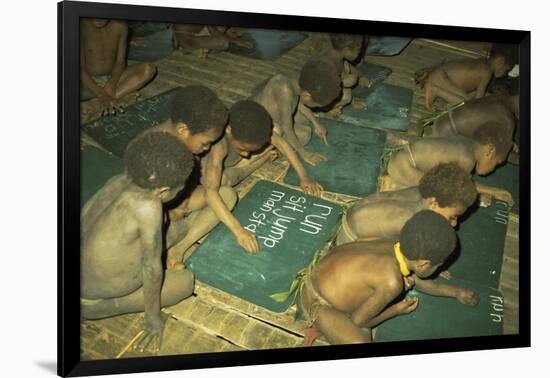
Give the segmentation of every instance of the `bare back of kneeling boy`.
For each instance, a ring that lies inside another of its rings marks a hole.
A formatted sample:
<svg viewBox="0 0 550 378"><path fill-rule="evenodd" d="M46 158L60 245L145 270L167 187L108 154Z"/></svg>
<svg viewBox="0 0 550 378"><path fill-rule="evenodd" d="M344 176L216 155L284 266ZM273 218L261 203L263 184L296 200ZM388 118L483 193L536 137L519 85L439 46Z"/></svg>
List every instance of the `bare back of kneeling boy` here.
<svg viewBox="0 0 550 378"><path fill-rule="evenodd" d="M336 240L336 245L357 241L384 239L391 241L397 240L404 225L413 215L423 210L431 210L443 216L454 227L458 224L458 219L474 202L477 198L477 191L470 174L455 163L447 163L438 165L428 171L421 179L418 187L409 188L395 191L376 193L354 203L342 218L342 225Z"/></svg>
<svg viewBox="0 0 550 378"><path fill-rule="evenodd" d="M477 295L469 289L440 284L428 279L445 261L456 247L456 234L445 218L431 211L425 210L416 214L406 223L401 232L398 243L383 241L357 242L345 244L335 248L310 269L304 278L304 283L301 287L298 304L308 325L304 345L310 345L316 336L323 335L330 344L368 343L372 341L371 329L386 320L396 316L413 312L419 304L418 298L409 298L391 305L400 294L414 286L418 291L437 296L454 297L463 304L474 306L478 303Z"/></svg>
<svg viewBox="0 0 550 378"><path fill-rule="evenodd" d="M387 170L394 190L418 186L420 180L425 173L435 166L444 163L455 163L468 172L474 171L481 176L486 176L493 172L497 166L503 163L506 159L512 146L512 137L502 129L499 124L489 123L475 132L472 139L462 137L450 138L419 138L404 145L403 149L393 155L388 164ZM474 181L478 191L482 196L481 200L486 204L493 197L513 205L511 193L503 189L485 185Z"/></svg>
<svg viewBox="0 0 550 378"><path fill-rule="evenodd" d="M166 133L149 133L131 142L125 154L126 172L111 179L86 203L81 213L81 284L80 288L81 304L81 317L85 319L98 319L128 313L145 311L144 332L140 340L134 346L142 350L151 344L154 352L160 349L166 316L161 312L161 307L174 305L193 293L194 278L192 272L187 270L164 272L161 259L163 248L163 228L166 215L163 209L163 203L170 201L182 190L194 166L192 154L174 137ZM169 244L178 240L168 240ZM185 235L173 235L181 238Z"/></svg>

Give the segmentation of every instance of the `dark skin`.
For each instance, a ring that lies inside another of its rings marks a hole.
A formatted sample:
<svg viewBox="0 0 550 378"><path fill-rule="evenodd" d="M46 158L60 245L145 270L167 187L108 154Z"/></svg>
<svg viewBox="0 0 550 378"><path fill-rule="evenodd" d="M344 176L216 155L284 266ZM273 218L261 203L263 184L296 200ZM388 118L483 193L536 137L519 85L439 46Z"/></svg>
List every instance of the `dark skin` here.
<svg viewBox="0 0 550 378"><path fill-rule="evenodd" d="M169 306L177 303L190 295L193 290L193 275L190 271L164 272L161 259L163 244L162 228L165 217L162 204L172 199L183 187L169 188L143 189L135 185L125 173L114 177L87 202L81 213L81 298L98 301L92 304L81 304L81 317L88 319L98 319L133 312L145 311L143 334L134 347L142 351L150 344L154 352L160 351L165 320L168 316L161 312L161 307ZM173 244L184 235L174 235L175 239L166 241Z"/></svg>
<svg viewBox="0 0 550 378"><path fill-rule="evenodd" d="M412 163L407 147L400 151L393 156L388 164L388 173L393 183L393 189L400 189L418 186L420 180L425 173L438 164L455 162L467 172L471 172L475 169L476 173L483 176L490 174L496 167L504 161L508 153L498 156L494 145L490 144L484 145L462 137L452 139L436 138L429 138L417 139L409 144L412 151L415 165ZM513 205L512 195L505 190L485 185L474 181L481 200L485 203L490 202L489 198L496 198Z"/></svg>
<svg viewBox="0 0 550 378"><path fill-rule="evenodd" d="M331 306L320 306L317 319L313 324L314 330L308 332L323 334L330 344L368 343L372 341L370 329L390 318L414 311L418 304L418 298L409 298L389 306L391 302L403 292L415 286L418 291L437 296L453 297L466 305L475 306L479 300L473 290L440 284L428 279L441 264L434 265L428 260L405 260L408 268L413 274L404 280L393 252L393 242L381 241L348 243L335 248L319 262L313 282L321 296L329 302ZM312 303L312 293L304 289L300 298L301 305L307 309Z"/></svg>
<svg viewBox="0 0 550 378"><path fill-rule="evenodd" d="M97 98L102 106L102 115L113 114L123 109L118 100L125 96L138 90L144 86L152 79L156 72L155 66L148 63L141 63L130 66L126 65L126 57L128 38L128 27L126 22L117 20L82 19L80 26L81 39L80 48L80 70L81 92L80 97L82 101ZM108 81L103 85L96 80L102 76L109 76Z"/></svg>
<svg viewBox="0 0 550 378"><path fill-rule="evenodd" d="M433 100L438 96L450 104L454 104L474 98L478 99L485 95L488 84L493 76L497 78L504 76L513 66L500 56L496 56L488 59L469 59L458 61L453 61L447 62L427 73L424 85L425 99L425 106L429 111L433 111Z"/></svg>
<svg viewBox="0 0 550 378"><path fill-rule="evenodd" d="M311 137L310 122L313 127L313 131L328 145L327 131L310 109L321 105L312 100L311 94L300 89L297 77L289 77L282 75L275 75L254 90L250 99L262 105L269 113L273 121L274 132L283 137L286 141L298 154L304 161L314 166L327 158L323 154L306 150L303 146L308 143Z"/></svg>
<svg viewBox="0 0 550 378"><path fill-rule="evenodd" d="M512 96L496 94L477 99L469 100L462 106L454 110L452 114L456 129L452 125L449 116L445 116L437 120L433 126L430 137L455 137L459 135L472 139L475 133L479 128L488 123L497 123L502 126L503 131L513 135L519 115L519 96ZM514 162L519 161L518 150L514 148L510 153L508 160Z"/></svg>
<svg viewBox="0 0 550 378"><path fill-rule="evenodd" d="M351 231L359 238L352 240L341 228L336 240L336 246L357 240L362 241L380 239L386 239L392 241L397 240L404 225L413 215L422 210L431 210L445 217L454 228L457 224L458 217L464 213L466 207L461 204L442 208L434 197L426 198L422 197L417 187L395 191L376 193L354 203L346 213L346 218Z"/></svg>

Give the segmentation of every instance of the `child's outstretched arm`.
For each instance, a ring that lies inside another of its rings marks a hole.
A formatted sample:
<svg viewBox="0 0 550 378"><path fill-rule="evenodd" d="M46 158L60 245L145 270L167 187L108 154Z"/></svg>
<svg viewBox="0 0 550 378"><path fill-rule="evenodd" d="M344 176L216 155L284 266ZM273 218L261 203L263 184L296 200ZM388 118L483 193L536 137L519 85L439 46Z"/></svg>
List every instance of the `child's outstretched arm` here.
<svg viewBox="0 0 550 378"><path fill-rule="evenodd" d="M371 296L352 314L351 319L353 323L360 327L366 327L373 326L393 316L397 315L397 308L392 308L393 306L384 311L384 309L402 290L402 282L396 281L383 287L376 288Z"/></svg>
<svg viewBox="0 0 550 378"><path fill-rule="evenodd" d="M271 142L281 153L284 156L288 159L290 164L296 172L300 180L301 187L303 191L307 194L320 195L323 190L322 186L317 182L311 179L307 173L300 160L294 151L286 141L281 137L275 134L273 134Z"/></svg>
<svg viewBox="0 0 550 378"><path fill-rule="evenodd" d="M474 181L478 193L488 195L502 201L507 202L510 206L513 206L514 202L513 198L510 192L506 190L495 187L482 184L476 181Z"/></svg>
<svg viewBox="0 0 550 378"><path fill-rule="evenodd" d="M414 275L415 287L418 291L434 296L453 297L463 304L471 306L476 306L479 300L477 294L473 290L454 286L436 283L435 281L428 279L421 279Z"/></svg>
<svg viewBox="0 0 550 378"><path fill-rule="evenodd" d="M321 138L328 147L328 139L327 135L328 135L327 129L322 125L318 119L309 108L300 103L299 103L298 107L298 111L312 123L315 134Z"/></svg>

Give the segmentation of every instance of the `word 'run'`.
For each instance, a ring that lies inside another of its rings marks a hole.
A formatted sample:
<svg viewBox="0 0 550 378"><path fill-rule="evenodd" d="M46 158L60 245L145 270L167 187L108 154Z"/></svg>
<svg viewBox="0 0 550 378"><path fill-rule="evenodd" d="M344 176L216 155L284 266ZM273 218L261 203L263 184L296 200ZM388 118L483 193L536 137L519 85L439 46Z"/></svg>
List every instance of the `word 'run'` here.
<svg viewBox="0 0 550 378"><path fill-rule="evenodd" d="M332 212L333 208L329 206L317 203L307 203L306 197L293 195L289 196L282 192L276 190L272 190L268 198L261 206L259 211L253 211L248 220L249 223L244 228L251 232L255 233L264 246L271 248L275 247L284 237L286 232L290 228L294 229L293 224L297 223L298 230L309 235L317 235L323 228L323 223Z"/></svg>

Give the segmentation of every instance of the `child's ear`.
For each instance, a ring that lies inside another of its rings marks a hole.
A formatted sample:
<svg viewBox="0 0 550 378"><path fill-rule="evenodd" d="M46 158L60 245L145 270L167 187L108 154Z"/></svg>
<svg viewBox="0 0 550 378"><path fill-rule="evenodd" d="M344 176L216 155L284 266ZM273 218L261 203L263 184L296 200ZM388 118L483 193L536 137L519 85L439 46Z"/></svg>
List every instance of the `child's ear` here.
<svg viewBox="0 0 550 378"><path fill-rule="evenodd" d="M231 126L227 126L226 129L226 133L229 133L227 134L232 135L232 133Z"/></svg>
<svg viewBox="0 0 550 378"><path fill-rule="evenodd" d="M302 98L307 101L311 101L312 98L310 93L307 91L302 91Z"/></svg>
<svg viewBox="0 0 550 378"><path fill-rule="evenodd" d="M435 197L430 197L429 199L428 197L428 202L430 210L433 210L440 206L439 205Z"/></svg>
<svg viewBox="0 0 550 378"><path fill-rule="evenodd" d="M170 191L170 187L168 187L164 186L166 187L156 188L155 190L158 197L162 198L167 195L168 195Z"/></svg>
<svg viewBox="0 0 550 378"><path fill-rule="evenodd" d="M499 55L496 59L495 57L495 67L499 69L505 68L504 67L506 63L504 58L500 56Z"/></svg>
<svg viewBox="0 0 550 378"><path fill-rule="evenodd" d="M189 129L186 123L181 122L176 124L176 132L180 135L184 137L188 137L190 133Z"/></svg>
<svg viewBox="0 0 550 378"><path fill-rule="evenodd" d="M485 146L485 151L487 156L490 157L494 156L496 153L496 148L494 144L490 143Z"/></svg>
<svg viewBox="0 0 550 378"><path fill-rule="evenodd" d="M420 259L418 260L417 261L417 270L418 268L422 269L425 269L431 266L431 261L426 259Z"/></svg>

